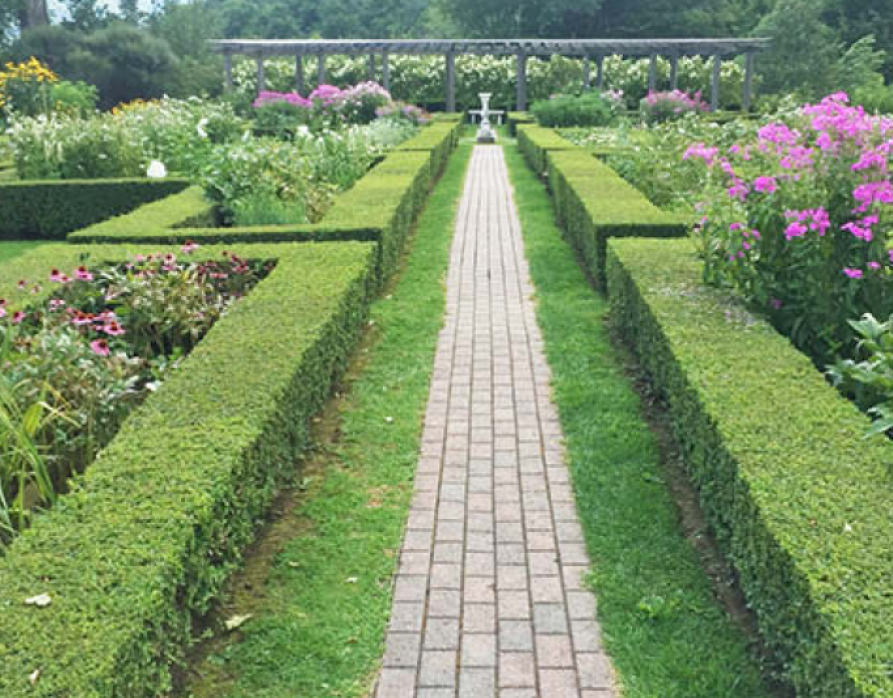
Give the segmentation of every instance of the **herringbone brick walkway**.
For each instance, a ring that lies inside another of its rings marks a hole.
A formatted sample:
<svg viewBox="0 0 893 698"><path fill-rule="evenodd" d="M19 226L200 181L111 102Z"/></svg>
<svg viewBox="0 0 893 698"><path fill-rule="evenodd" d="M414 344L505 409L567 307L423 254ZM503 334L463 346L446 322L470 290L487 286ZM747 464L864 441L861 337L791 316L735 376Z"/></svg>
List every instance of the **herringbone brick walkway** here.
<svg viewBox="0 0 893 698"><path fill-rule="evenodd" d="M383 668L376 689L376 698L613 698L611 666L601 646L593 595L580 584L589 565L564 458L561 429L550 396L550 376L531 299L533 292L501 147L475 147L457 220L448 281L447 319L439 339L412 506L401 554Z"/></svg>

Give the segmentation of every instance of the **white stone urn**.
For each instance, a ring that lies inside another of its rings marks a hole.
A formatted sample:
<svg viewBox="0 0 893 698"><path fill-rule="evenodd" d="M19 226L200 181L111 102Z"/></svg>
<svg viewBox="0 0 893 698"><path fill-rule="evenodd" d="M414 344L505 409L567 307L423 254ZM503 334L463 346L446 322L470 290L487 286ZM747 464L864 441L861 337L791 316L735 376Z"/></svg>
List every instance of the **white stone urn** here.
<svg viewBox="0 0 893 698"><path fill-rule="evenodd" d="M477 143L496 143L496 133L492 130L489 117L490 116L489 105L492 93L479 93L482 105L481 112L481 121L477 136Z"/></svg>

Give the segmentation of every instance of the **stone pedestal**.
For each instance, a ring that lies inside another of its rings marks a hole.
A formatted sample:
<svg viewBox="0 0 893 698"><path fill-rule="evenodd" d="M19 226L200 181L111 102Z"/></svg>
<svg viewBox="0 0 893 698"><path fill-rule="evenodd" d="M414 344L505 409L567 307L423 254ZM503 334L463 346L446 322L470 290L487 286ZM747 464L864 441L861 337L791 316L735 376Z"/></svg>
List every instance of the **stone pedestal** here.
<svg viewBox="0 0 893 698"><path fill-rule="evenodd" d="M489 102L491 97L491 93L480 93L479 96L482 102L481 117L481 123L477 135L477 143L496 143L496 133L491 129L490 119Z"/></svg>

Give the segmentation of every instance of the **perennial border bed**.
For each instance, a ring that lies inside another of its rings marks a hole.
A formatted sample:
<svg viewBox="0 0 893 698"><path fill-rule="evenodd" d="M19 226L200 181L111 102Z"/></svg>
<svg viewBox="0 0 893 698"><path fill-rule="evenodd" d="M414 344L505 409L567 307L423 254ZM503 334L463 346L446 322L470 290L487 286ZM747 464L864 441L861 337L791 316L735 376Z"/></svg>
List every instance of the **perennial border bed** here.
<svg viewBox="0 0 893 698"><path fill-rule="evenodd" d="M0 696L147 697L161 695L170 688L170 666L189 644L192 614L205 612L253 535L255 526L282 480L294 472L297 455L308 445L308 422L329 395L334 380L342 372L361 331L374 290L374 246L363 242L239 246L231 249L245 258L277 259L277 267L208 332L205 338L154 395L128 417L121 429L74 489L19 537L0 561ZM139 252L159 251L125 246L48 245L15 259L15 276L34 275L41 269L80 265L86 253L93 264L121 261ZM46 608L25 604L25 599L46 593L52 601ZM195 253L194 258L216 258L223 249L210 247ZM0 296L8 294L15 280L0 280Z"/></svg>
<svg viewBox="0 0 893 698"><path fill-rule="evenodd" d="M893 522L889 517L893 452L885 440L862 440L869 420L825 382L811 362L766 322L754 318L719 291L700 285L700 265L689 240L610 240L608 247L608 279L612 323L632 346L664 397L703 507L721 545L739 573L741 587L758 618L760 630L800 696L815 698L876 698L893 696L893 598L890 593L893 576Z"/></svg>
<svg viewBox="0 0 893 698"><path fill-rule="evenodd" d="M354 240L376 241L381 245L377 276L381 282L392 273L413 220L421 208L433 182L443 169L458 140L462 124L455 120L435 122L393 151L350 189L336 197L333 207L321 222L313 224L222 228L194 227L193 221L212 216L214 212L195 188L138 209L131 214L111 219L69 235L68 242L87 243L180 243L192 241L204 244L247 242Z"/></svg>

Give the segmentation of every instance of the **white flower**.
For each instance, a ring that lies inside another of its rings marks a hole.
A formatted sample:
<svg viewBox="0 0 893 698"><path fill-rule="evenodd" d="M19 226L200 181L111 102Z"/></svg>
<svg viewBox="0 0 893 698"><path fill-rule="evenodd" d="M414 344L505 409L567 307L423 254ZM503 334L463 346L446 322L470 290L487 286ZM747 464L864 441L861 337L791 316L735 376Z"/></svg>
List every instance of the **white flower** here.
<svg viewBox="0 0 893 698"><path fill-rule="evenodd" d="M152 160L147 169L147 177L152 178L163 178L167 176L167 171L165 165L161 162L157 160Z"/></svg>
<svg viewBox="0 0 893 698"><path fill-rule="evenodd" d="M203 118L197 123L196 130L200 138L207 138L208 135L204 128L209 122L208 118Z"/></svg>
<svg viewBox="0 0 893 698"><path fill-rule="evenodd" d="M306 125L302 125L298 127L296 134L302 137L306 137L310 135L310 130Z"/></svg>

